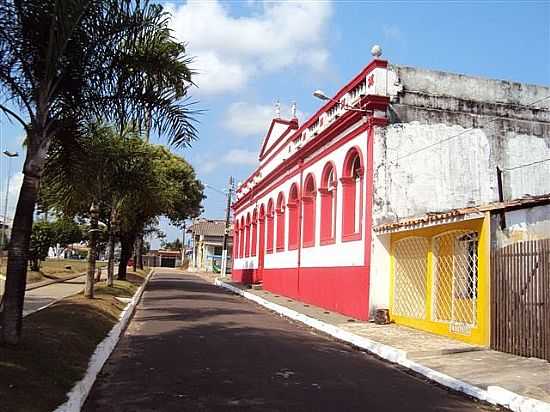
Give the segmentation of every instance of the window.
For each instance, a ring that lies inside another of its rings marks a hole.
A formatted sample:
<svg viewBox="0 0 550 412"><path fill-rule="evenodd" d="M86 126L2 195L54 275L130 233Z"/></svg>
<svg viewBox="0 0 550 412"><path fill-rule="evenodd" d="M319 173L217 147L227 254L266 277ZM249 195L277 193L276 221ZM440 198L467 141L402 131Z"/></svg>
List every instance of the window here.
<svg viewBox="0 0 550 412"><path fill-rule="evenodd" d="M266 252L272 254L274 245L274 209L273 200L270 199L268 202L267 211L267 229Z"/></svg>
<svg viewBox="0 0 550 412"><path fill-rule="evenodd" d="M345 160L342 181L343 192L342 227L342 237L344 241L349 240L357 240L361 238L362 202L362 193L364 169L363 168L360 152L358 148L352 148L348 153Z"/></svg>
<svg viewBox="0 0 550 412"><path fill-rule="evenodd" d="M244 217L245 216L241 217L240 230L239 238L240 242L239 247L239 256L240 258L244 257L244 251L245 231L245 224Z"/></svg>
<svg viewBox="0 0 550 412"><path fill-rule="evenodd" d="M214 256L222 256L222 254L223 250L221 246L215 246L214 249Z"/></svg>
<svg viewBox="0 0 550 412"><path fill-rule="evenodd" d="M276 219L277 219L276 223L277 227L276 246L277 251L285 251L285 208L284 197L283 193L280 193L277 200L276 213Z"/></svg>
<svg viewBox="0 0 550 412"><path fill-rule="evenodd" d="M293 184L290 190L288 204L289 223L288 236L288 249L290 250L297 249L299 244L299 202L298 188L296 184Z"/></svg>
<svg viewBox="0 0 550 412"><path fill-rule="evenodd" d="M309 174L305 179L303 199L303 247L310 247L315 245L315 230L316 208L316 194L315 179L313 175Z"/></svg>
<svg viewBox="0 0 550 412"><path fill-rule="evenodd" d="M251 219L250 214L249 212L246 219L245 234L245 256L248 257L250 256L250 241L251 223Z"/></svg>
<svg viewBox="0 0 550 412"><path fill-rule="evenodd" d="M257 222L258 224L257 217L257 211L255 208L252 216L252 220L251 224L252 226L251 231L252 229L251 240L251 256L256 256L257 244Z"/></svg>
<svg viewBox="0 0 550 412"><path fill-rule="evenodd" d="M327 244L335 242L336 232L336 216L337 194L337 183L334 163L328 163L324 168L322 176L320 192L321 200L320 239L320 244Z"/></svg>
<svg viewBox="0 0 550 412"><path fill-rule="evenodd" d="M233 234L234 238L233 240L233 244L235 247L233 248L234 258L236 259L240 257L238 253L239 237L239 226L238 221L234 223L234 230Z"/></svg>

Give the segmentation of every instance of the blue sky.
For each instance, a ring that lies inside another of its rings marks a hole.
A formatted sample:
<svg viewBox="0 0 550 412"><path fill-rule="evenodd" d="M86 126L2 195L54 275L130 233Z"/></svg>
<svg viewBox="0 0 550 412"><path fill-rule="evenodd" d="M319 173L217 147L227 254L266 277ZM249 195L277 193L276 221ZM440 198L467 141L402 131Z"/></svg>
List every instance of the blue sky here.
<svg viewBox="0 0 550 412"><path fill-rule="evenodd" d="M177 37L187 42L189 53L195 57L194 68L200 72L196 79L200 88L193 90L193 98L199 101L196 107L207 110L199 119L199 139L190 149L175 150L194 165L201 181L223 189L230 174L242 181L254 168L258 149L273 114L274 101L280 100L285 117L293 100L297 103L299 118L304 120L321 105L310 95L314 89L322 89L331 95L371 60L370 49L374 43L382 46L385 58L394 63L536 84L550 85L550 1L427 2L399 1L276 2L248 1L223 2L214 0L195 2L172 1L166 5L174 15L172 23ZM21 151L22 131L15 125L9 124L5 117L0 117L0 134L3 148ZM205 217L221 219L224 215L225 203L223 195L206 188ZM14 175L10 191L10 208L13 212L21 175ZM0 194L5 192L7 159L1 158ZM163 221L162 225L170 240L182 234ZM12 164L13 170L20 171L23 163L21 158Z"/></svg>

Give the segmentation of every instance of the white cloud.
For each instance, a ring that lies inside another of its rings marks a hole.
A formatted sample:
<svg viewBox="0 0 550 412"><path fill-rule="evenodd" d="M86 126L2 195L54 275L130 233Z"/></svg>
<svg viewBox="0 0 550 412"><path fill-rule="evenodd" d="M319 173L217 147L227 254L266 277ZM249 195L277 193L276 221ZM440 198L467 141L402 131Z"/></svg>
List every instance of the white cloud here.
<svg viewBox="0 0 550 412"><path fill-rule="evenodd" d="M402 33L399 27L395 25L391 24L384 24L382 28L383 34L386 39L393 40L401 40L402 36Z"/></svg>
<svg viewBox="0 0 550 412"><path fill-rule="evenodd" d="M294 1L290 2L263 2L257 6L251 14L246 16L232 16L228 7L217 0L211 1L190 1L182 5L171 5L167 7L173 16L172 25L177 37L188 44L190 54L196 56L194 68L201 73L195 79L202 93L220 93L240 90L251 77L263 72L271 72L283 69L293 65L300 65L314 71L324 70L328 60L328 51L325 46L326 29L332 8L330 2Z"/></svg>
<svg viewBox="0 0 550 412"><path fill-rule="evenodd" d="M258 155L255 151L251 151L246 149L232 149L221 155L215 155L208 157L200 155L196 157L193 163L199 176L204 175L210 175L221 167L232 166L256 166L258 163Z"/></svg>
<svg viewBox="0 0 550 412"><path fill-rule="evenodd" d="M243 149L231 149L223 158L223 162L227 164L249 165L253 166L257 165L258 161L258 156L256 152Z"/></svg>
<svg viewBox="0 0 550 412"><path fill-rule="evenodd" d="M225 115L225 126L235 134L241 136L258 136L263 137L267 132L270 124L275 115L275 105L270 105L254 104L240 101L231 104L228 108ZM291 105L281 104L281 117L284 119L291 119ZM304 119L304 114L298 110L296 114L300 121Z"/></svg>

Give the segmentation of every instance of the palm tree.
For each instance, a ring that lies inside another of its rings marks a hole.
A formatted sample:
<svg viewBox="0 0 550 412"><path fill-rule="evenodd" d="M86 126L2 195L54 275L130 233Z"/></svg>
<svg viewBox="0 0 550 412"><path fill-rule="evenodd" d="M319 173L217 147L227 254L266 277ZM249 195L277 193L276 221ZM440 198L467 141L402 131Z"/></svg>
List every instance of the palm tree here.
<svg viewBox="0 0 550 412"><path fill-rule="evenodd" d="M188 82L182 75L183 89L162 84L146 89L142 79L149 79L162 68L146 66L140 63L143 44L150 44L148 39L168 30L168 16L160 6L137 0L0 0L0 94L4 99L0 103L0 111L21 124L27 134L27 152L23 170L24 178L16 208L9 250L5 292L2 304L2 339L5 343L17 344L20 338L25 287L28 250L38 189L49 147L54 137L64 135L63 141L70 141L72 136L82 135L83 126L93 119L112 119L115 113L122 127L130 119L145 119L144 113L151 113L152 126L161 133L166 134L170 142L177 145L185 145L195 138L196 133L191 120L193 112L183 98L187 92ZM180 47L175 53L166 51L163 56L186 64L185 50Z"/></svg>

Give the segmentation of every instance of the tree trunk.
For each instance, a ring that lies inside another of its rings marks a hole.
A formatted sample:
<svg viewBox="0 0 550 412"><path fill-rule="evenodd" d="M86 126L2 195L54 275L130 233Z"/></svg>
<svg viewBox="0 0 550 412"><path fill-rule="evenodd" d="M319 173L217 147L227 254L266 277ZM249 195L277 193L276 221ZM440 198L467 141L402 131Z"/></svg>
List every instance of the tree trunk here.
<svg viewBox="0 0 550 412"><path fill-rule="evenodd" d="M107 276L107 286L112 287L114 283L114 260L115 242L115 238L113 232L111 228L109 235L108 248L108 255Z"/></svg>
<svg viewBox="0 0 550 412"><path fill-rule="evenodd" d="M121 253L118 272L117 277L118 280L126 280L127 269L127 265L132 253L134 241L135 238L130 236L124 235L120 237L121 249Z"/></svg>
<svg viewBox="0 0 550 412"><path fill-rule="evenodd" d="M134 242L134 246L133 263L133 271L136 272L137 270L137 263L138 255L139 241L137 238Z"/></svg>
<svg viewBox="0 0 550 412"><path fill-rule="evenodd" d="M139 234L141 235L138 237L139 248L138 246L137 261L138 267L141 271L142 270L144 269L143 260L143 246L144 242L143 238L143 234Z"/></svg>
<svg viewBox="0 0 550 412"><path fill-rule="evenodd" d="M90 226L89 235L89 241L88 264L86 280L84 293L85 297L92 299L94 296L94 280L96 261L97 247L97 241L98 219L97 212L91 211L95 209L95 205L96 204L92 203L91 210Z"/></svg>
<svg viewBox="0 0 550 412"><path fill-rule="evenodd" d="M28 260L28 254L33 222L33 217L39 186L40 179L38 175L30 175L25 172L24 177L17 204L12 227L11 240L9 246L5 290L2 305L2 342L16 345L20 340L22 324L22 316L26 283L26 279ZM30 162L31 155L27 154L26 165Z"/></svg>

